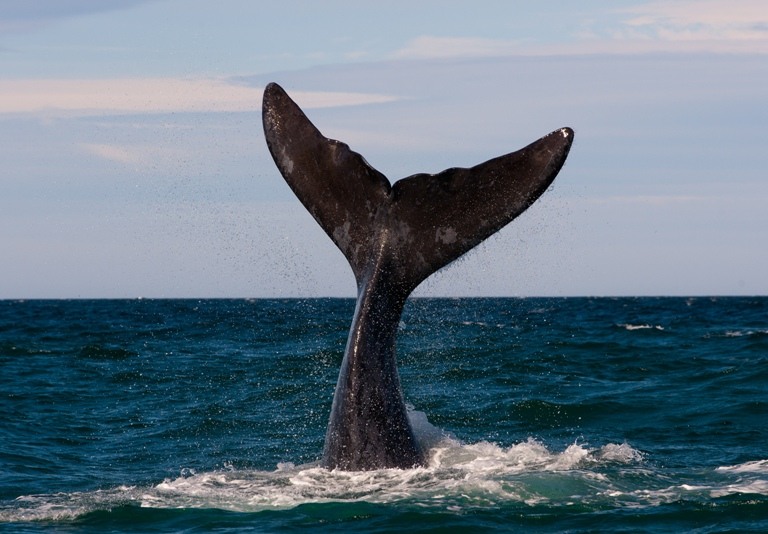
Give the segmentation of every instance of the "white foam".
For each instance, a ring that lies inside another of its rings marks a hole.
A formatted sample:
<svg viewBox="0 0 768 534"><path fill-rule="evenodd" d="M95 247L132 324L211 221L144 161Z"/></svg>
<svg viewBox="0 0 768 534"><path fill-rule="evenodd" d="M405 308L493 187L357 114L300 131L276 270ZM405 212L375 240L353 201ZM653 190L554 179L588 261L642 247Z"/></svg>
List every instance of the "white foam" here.
<svg viewBox="0 0 768 534"><path fill-rule="evenodd" d="M711 489L710 494L714 498L737 494L751 494L764 495L768 496L768 480L754 480L734 484L730 484L723 487L715 488Z"/></svg>
<svg viewBox="0 0 768 534"><path fill-rule="evenodd" d="M426 507L457 512L472 508L486 508L509 504L565 506L580 503L587 506L636 508L675 502L681 499L706 501L712 498L741 493L768 495L768 459L712 469L709 476L696 475L696 479L670 484L670 474L645 464L644 455L627 443L611 443L593 448L584 443L574 443L558 451L533 438L506 447L486 441L466 444L430 424L424 414L412 410L409 414L421 443L432 443L427 466L405 470L394 469L360 472L330 471L315 464L297 465L282 462L272 471L230 469L199 473L184 468L179 477L151 486L139 487L125 486L93 492L24 496L11 503L0 503L0 521L60 520L126 505L168 509L212 508L240 512L286 509L309 503L342 502L404 503L409 506Z"/></svg>
<svg viewBox="0 0 768 534"><path fill-rule="evenodd" d="M720 479L710 479L710 483L686 483L658 488L647 488L624 491L612 491L605 494L619 501L634 502L634 506L653 506L671 503L682 499L703 501L713 498L718 498L740 494L768 495L768 460L760 460L729 466L717 467L714 471L728 478Z"/></svg>
<svg viewBox="0 0 768 534"><path fill-rule="evenodd" d="M624 328L629 331L640 330L652 329L660 331L665 331L664 327L659 325L641 324L621 324L617 325Z"/></svg>
<svg viewBox="0 0 768 534"><path fill-rule="evenodd" d="M644 455L626 443L620 444L607 444L600 449L596 455L599 459L611 462L624 463L628 464L643 461Z"/></svg>
<svg viewBox="0 0 768 534"><path fill-rule="evenodd" d="M137 501L139 497L136 487L128 486L120 486L111 490L99 490L91 492L81 492L32 495L18 497L10 506L0 504L0 522L56 521L70 520L95 511L109 509L133 501Z"/></svg>
<svg viewBox="0 0 768 534"><path fill-rule="evenodd" d="M716 470L720 472L737 473L761 473L768 474L768 460L761 460L757 461L753 461L735 465L718 467Z"/></svg>
<svg viewBox="0 0 768 534"><path fill-rule="evenodd" d="M745 331L741 330L735 331L726 331L724 334L725 337L741 337L748 336L746 337L768 334L768 330L749 330Z"/></svg>
<svg viewBox="0 0 768 534"><path fill-rule="evenodd" d="M463 444L454 437L432 426L421 412L411 411L410 415L421 443L433 442L427 466L408 470L391 469L361 472L330 471L315 464L297 465L281 462L274 471L232 470L198 473L185 469L178 478L166 480L150 488L121 487L105 491L20 497L11 507L0 506L0 521L14 521L70 519L96 510L128 505L156 508L212 508L243 512L290 508L307 503L363 501L381 503L406 502L418 506L437 506L441 508L486 507L509 501L530 504L545 502L553 498L552 489L562 487L562 480L585 480L606 482L607 478L591 469L614 462L637 461L641 456L627 444L605 446L599 449L591 449L581 444L572 444L561 452L550 451L544 444L532 438L509 447L487 442Z"/></svg>

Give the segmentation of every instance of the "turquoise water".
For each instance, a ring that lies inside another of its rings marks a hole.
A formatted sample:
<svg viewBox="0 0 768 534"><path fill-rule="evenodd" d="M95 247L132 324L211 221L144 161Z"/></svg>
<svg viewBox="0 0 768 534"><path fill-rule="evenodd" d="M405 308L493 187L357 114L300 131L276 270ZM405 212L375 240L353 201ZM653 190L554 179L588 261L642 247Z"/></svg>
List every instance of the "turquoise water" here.
<svg viewBox="0 0 768 534"><path fill-rule="evenodd" d="M398 349L401 380L418 436L431 450L426 468L358 473L332 472L317 467L336 378L355 302L346 299L248 300L0 301L0 532L209 532L320 530L364 532L423 531L627 532L768 532L768 297L751 298L703 298L415 299L408 304L401 326Z"/></svg>

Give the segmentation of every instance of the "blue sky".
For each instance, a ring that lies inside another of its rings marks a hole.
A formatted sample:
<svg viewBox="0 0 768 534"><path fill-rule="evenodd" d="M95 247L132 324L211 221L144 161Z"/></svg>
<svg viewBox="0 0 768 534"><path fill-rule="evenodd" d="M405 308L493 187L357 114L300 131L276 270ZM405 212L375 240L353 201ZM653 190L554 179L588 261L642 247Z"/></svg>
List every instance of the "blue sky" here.
<svg viewBox="0 0 768 534"><path fill-rule="evenodd" d="M768 293L768 192L763 135L768 119L768 7L762 0L469 2L236 1L133 0L5 0L0 7L0 298L353 296L355 282L343 257L292 195L266 152L260 120L261 90L271 80L283 84L324 134L347 142L393 181L413 173L474 164L518 148L559 127L572 126L577 133L570 157L554 186L529 211L466 257L438 273L416 290L419 295L710 295Z"/></svg>

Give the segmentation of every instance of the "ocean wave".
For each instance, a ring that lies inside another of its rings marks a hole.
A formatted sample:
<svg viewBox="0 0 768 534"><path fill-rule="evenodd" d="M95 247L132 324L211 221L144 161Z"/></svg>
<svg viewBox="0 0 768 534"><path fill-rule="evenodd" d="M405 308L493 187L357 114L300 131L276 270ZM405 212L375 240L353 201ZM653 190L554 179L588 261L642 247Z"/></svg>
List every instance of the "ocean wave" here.
<svg viewBox="0 0 768 534"><path fill-rule="evenodd" d="M22 496L11 502L0 503L0 522L70 521L93 513L128 508L217 510L246 513L286 510L309 504L351 503L390 504L410 509L432 509L452 512L503 507L578 507L597 510L651 507L682 501L707 502L711 499L739 494L768 496L768 459L721 467L679 478L679 483L671 485L669 473L645 460L647 455L626 443L609 443L596 447L578 441L558 451L533 438L507 446L486 441L465 443L430 423L424 413L410 408L409 416L419 441L429 452L427 465L411 469L390 469L356 472L328 470L315 463L300 465L281 463L272 471L228 468L199 473L192 469L183 468L178 476L147 487L126 485L104 490Z"/></svg>
<svg viewBox="0 0 768 534"><path fill-rule="evenodd" d="M760 329L758 330L731 330L727 331L722 335L725 337L759 337L768 336L768 329L764 330Z"/></svg>
<svg viewBox="0 0 768 534"><path fill-rule="evenodd" d="M0 503L0 522L72 520L91 513L125 507L163 509L213 509L245 513L285 510L308 504L349 503L395 504L405 508L446 510L454 512L503 506L548 506L557 508L576 505L594 509L653 507L683 501L708 503L709 499L741 494L768 496L768 460L720 467L691 478L690 482L671 485L667 474L646 464L645 455L626 443L611 443L595 448L575 443L558 452L531 438L508 447L488 442L463 444L451 437L446 437L431 450L428 466L405 470L393 469L358 472L328 470L316 464L295 465L285 462L272 471L230 469L201 473L185 469L178 478L165 480L153 486L122 486L108 490L23 496L10 503Z"/></svg>
<svg viewBox="0 0 768 534"><path fill-rule="evenodd" d="M625 323L617 325L629 331L642 330L651 330L664 331L665 329L662 325L640 324L634 324Z"/></svg>
<svg viewBox="0 0 768 534"><path fill-rule="evenodd" d="M308 504L365 502L379 504L395 503L409 507L447 509L455 511L470 508L486 508L512 502L524 506L564 500L582 499L596 488L609 489L612 484L610 471L617 466L628 467L644 463L643 454L627 444L607 444L595 449L577 442L560 451L552 451L544 443L532 438L508 447L485 441L466 444L428 422L425 413L410 409L409 415L419 442L429 450L428 465L411 469L388 469L358 472L328 470L315 463L300 465L281 463L272 471L227 469L200 473L183 468L179 476L151 486L122 486L108 490L23 496L9 503L0 503L0 522L52 520L70 520L92 513L126 506L163 509L215 509L238 512L254 512L289 509Z"/></svg>
<svg viewBox="0 0 768 534"><path fill-rule="evenodd" d="M768 460L760 460L758 461L752 461L731 466L722 466L717 468L717 471L721 472L736 473L759 473L768 474Z"/></svg>
<svg viewBox="0 0 768 534"><path fill-rule="evenodd" d="M507 501L530 505L562 498L562 488L569 488L574 499L596 483L609 484L607 477L593 468L604 465L642 462L642 454L626 444L608 444L595 450L576 443L559 452L552 452L543 444L533 439L507 447L485 442L464 445L451 438L445 439L431 451L428 466L405 470L391 469L357 472L333 471L311 464L297 466L290 463L279 464L274 471L227 470L201 473L185 470L178 478L169 479L150 487L123 486L110 490L23 496L9 505L0 505L0 521L68 520L100 510L123 506L133 506L168 509L194 509L211 508L240 512L287 509L310 503L352 502L389 503L455 509L496 506Z"/></svg>

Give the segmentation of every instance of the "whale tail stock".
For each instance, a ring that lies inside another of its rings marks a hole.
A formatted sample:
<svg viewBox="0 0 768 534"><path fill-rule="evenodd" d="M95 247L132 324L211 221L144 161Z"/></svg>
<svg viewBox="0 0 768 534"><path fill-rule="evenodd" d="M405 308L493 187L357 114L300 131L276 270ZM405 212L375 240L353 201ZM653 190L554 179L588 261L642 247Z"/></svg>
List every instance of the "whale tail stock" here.
<svg viewBox="0 0 768 534"><path fill-rule="evenodd" d="M324 137L278 84L271 83L264 89L263 120L266 142L276 164L291 189L349 261L357 281L358 300L335 393L323 454L323 466L348 470L363 470L396 467L405 468L424 463L424 455L413 435L401 394L394 349L397 328L406 298L427 277L482 242L527 209L550 185L566 160L574 134L568 127L557 130L516 152L501 156L469 168L451 168L435 175L416 174L393 183L344 143Z"/></svg>

